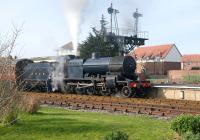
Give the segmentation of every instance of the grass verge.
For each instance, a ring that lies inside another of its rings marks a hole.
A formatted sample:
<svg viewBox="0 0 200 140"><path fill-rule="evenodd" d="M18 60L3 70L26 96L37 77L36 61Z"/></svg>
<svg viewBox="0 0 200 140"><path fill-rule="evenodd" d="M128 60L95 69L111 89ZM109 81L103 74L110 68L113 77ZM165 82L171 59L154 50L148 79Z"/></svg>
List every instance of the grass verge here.
<svg viewBox="0 0 200 140"><path fill-rule="evenodd" d="M71 140L100 140L107 134L113 131L119 130L125 132L129 135L129 140L160 140L171 139L173 134L172 130L170 130L170 121L162 120L155 119L147 116L138 116L116 115L105 113L83 112L77 111L67 110L60 108L56 108L42 107L37 113L32 115L28 114L19 114L19 120L16 125L8 127L4 127L0 126L0 139L16 140L21 139L26 139L33 140L37 139L41 140L45 139L52 140L57 139L62 140L60 139Z"/></svg>

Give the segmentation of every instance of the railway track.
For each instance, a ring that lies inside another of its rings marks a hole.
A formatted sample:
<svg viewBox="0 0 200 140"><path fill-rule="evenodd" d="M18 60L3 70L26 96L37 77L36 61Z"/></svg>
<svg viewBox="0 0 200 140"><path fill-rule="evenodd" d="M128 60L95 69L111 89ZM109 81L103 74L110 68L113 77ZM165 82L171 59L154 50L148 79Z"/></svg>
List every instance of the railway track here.
<svg viewBox="0 0 200 140"><path fill-rule="evenodd" d="M26 93L26 95L31 96L38 99L39 100L41 104L55 105L75 109L96 110L103 110L111 112L121 112L125 113L144 114L155 116L166 117L173 117L182 114L191 114L195 115L200 114L200 102L194 101L177 100L167 99L152 99L130 98L113 97L103 96L91 96L87 95L67 94L60 94L52 93L54 94L36 93Z"/></svg>

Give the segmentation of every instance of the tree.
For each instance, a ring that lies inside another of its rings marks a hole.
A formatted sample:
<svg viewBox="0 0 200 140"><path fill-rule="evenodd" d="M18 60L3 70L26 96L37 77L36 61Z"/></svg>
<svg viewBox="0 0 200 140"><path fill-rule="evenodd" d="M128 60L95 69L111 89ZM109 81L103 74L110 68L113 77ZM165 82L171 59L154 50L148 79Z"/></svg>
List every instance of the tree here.
<svg viewBox="0 0 200 140"><path fill-rule="evenodd" d="M17 114L17 108L20 102L21 93L20 95L20 93L14 85L13 87L13 81L8 78L12 72L14 73L12 65L14 60L13 59L11 56L11 54L16 44L16 41L21 31L15 27L14 26L11 37L6 38L4 39L0 38L0 82L0 122L4 124L5 125L10 124L14 124L12 123L16 122Z"/></svg>
<svg viewBox="0 0 200 140"><path fill-rule="evenodd" d="M118 48L116 47L112 44L104 41L104 36L102 32L97 30L94 28L92 28L93 33L89 33L89 34L88 38L84 41L83 40L82 44L79 44L80 52L80 57L83 58L90 58L92 53L94 52L98 54L98 56L103 57L107 57L111 56L109 57L116 56L118 53Z"/></svg>

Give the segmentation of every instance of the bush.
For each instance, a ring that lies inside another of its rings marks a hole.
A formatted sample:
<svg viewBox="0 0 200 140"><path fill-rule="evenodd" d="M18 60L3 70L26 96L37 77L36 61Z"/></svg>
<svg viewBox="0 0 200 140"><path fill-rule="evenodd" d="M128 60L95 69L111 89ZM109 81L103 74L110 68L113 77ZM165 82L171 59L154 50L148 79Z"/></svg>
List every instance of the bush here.
<svg viewBox="0 0 200 140"><path fill-rule="evenodd" d="M1 80L3 81L0 81L0 123L5 126L10 125L12 125L16 123L16 119L18 114L18 110L20 99L21 99L20 92L19 92L12 86L12 82L8 81L4 80L6 81Z"/></svg>
<svg viewBox="0 0 200 140"><path fill-rule="evenodd" d="M31 114L35 113L39 110L40 106L38 99L36 99L36 98L29 95L24 95L23 100L22 98L21 109L22 111L27 113Z"/></svg>
<svg viewBox="0 0 200 140"><path fill-rule="evenodd" d="M105 140L128 140L128 135L126 133L119 131L115 131L117 132L112 132L112 133L105 136L104 139Z"/></svg>
<svg viewBox="0 0 200 140"><path fill-rule="evenodd" d="M186 132L183 136L183 140L200 140L200 133L194 134L190 131Z"/></svg>
<svg viewBox="0 0 200 140"><path fill-rule="evenodd" d="M173 120L171 124L171 128L179 134L183 134L189 131L193 133L194 134L200 133L200 116L183 115L182 115L180 116L179 116Z"/></svg>

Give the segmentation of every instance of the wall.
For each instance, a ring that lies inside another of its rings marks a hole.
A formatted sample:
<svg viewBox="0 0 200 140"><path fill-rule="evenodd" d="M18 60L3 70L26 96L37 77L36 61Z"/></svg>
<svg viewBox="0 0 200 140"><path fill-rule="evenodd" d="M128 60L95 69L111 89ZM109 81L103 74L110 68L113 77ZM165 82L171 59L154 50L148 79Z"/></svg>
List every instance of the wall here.
<svg viewBox="0 0 200 140"><path fill-rule="evenodd" d="M181 68L181 63L179 62L147 62L145 63L137 63L137 70L136 70L139 74L141 71L142 65L144 65L144 67L145 67L148 74L159 75L167 75L168 71L171 70L180 70Z"/></svg>
<svg viewBox="0 0 200 140"><path fill-rule="evenodd" d="M170 81L179 83L180 82L182 81L184 76L191 75L200 75L200 70L172 70L168 71L168 77L170 80Z"/></svg>
<svg viewBox="0 0 200 140"><path fill-rule="evenodd" d="M182 62L182 69L185 70L191 70L193 66L194 67L200 67L200 62Z"/></svg>
<svg viewBox="0 0 200 140"><path fill-rule="evenodd" d="M200 101L200 89L181 89L165 88L154 88L150 91L149 96L150 97L157 98L170 99L174 99L189 100Z"/></svg>
<svg viewBox="0 0 200 140"><path fill-rule="evenodd" d="M57 51L58 55L72 55L73 54L73 50L69 49L62 49Z"/></svg>
<svg viewBox="0 0 200 140"><path fill-rule="evenodd" d="M180 53L175 45L173 45L173 46L167 55L165 59L166 62L181 62L182 55Z"/></svg>

